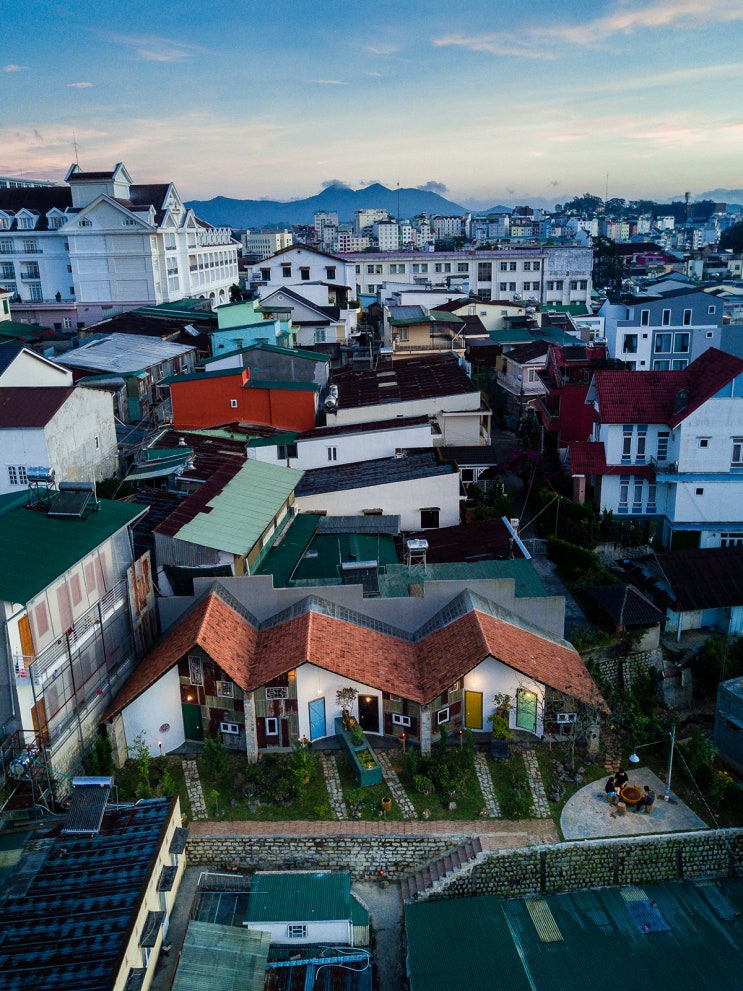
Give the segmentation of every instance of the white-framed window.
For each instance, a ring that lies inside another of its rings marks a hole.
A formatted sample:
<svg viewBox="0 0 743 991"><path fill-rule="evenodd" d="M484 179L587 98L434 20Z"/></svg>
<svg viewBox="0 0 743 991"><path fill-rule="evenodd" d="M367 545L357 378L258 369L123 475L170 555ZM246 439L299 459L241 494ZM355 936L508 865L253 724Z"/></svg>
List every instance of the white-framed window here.
<svg viewBox="0 0 743 991"><path fill-rule="evenodd" d="M708 307L708 315L712 315L716 313L716 305L711 303Z"/></svg>
<svg viewBox="0 0 743 991"><path fill-rule="evenodd" d="M706 437L699 437L698 440L698 448L709 448L709 442L710 438Z"/></svg>
<svg viewBox="0 0 743 991"><path fill-rule="evenodd" d="M279 721L277 717L265 717L265 732L266 736L278 736L279 730Z"/></svg>
<svg viewBox="0 0 743 991"><path fill-rule="evenodd" d="M632 453L632 445L633 425L623 425L623 439L621 460L628 463L631 459Z"/></svg>
<svg viewBox="0 0 743 991"><path fill-rule="evenodd" d="M525 261L523 265L523 267L524 271L531 271L531 262L529 261Z"/></svg>
<svg viewBox="0 0 743 991"><path fill-rule="evenodd" d="M721 535L720 547L724 547L743 546L743 532L722 532Z"/></svg>
<svg viewBox="0 0 743 991"><path fill-rule="evenodd" d="M393 713L391 719L393 725L398 725L404 727L411 727L411 717L397 713Z"/></svg>
<svg viewBox="0 0 743 991"><path fill-rule="evenodd" d="M238 400L236 399L231 399L230 402L230 407L234 409L238 408Z"/></svg>
<svg viewBox="0 0 743 991"><path fill-rule="evenodd" d="M646 454L647 429L647 425L638 425L638 432L636 456L635 460L638 463L644 463Z"/></svg>
<svg viewBox="0 0 743 991"><path fill-rule="evenodd" d="M666 461L668 458L668 453L670 433L668 432L659 432L657 440L657 451L656 456L658 461Z"/></svg>
<svg viewBox="0 0 743 991"><path fill-rule="evenodd" d="M734 437L732 441L731 468L743 468L743 437Z"/></svg>
<svg viewBox="0 0 743 991"><path fill-rule="evenodd" d="M714 335L714 332L712 331L707 331L706 334L706 339L713 339Z"/></svg>
<svg viewBox="0 0 743 991"><path fill-rule="evenodd" d="M290 939L303 939L307 938L308 927L304 924L289 924L287 927L287 937Z"/></svg>
<svg viewBox="0 0 743 991"><path fill-rule="evenodd" d="M239 729L239 724L227 722L220 722L220 730L223 734L230 735L239 735L240 727Z"/></svg>
<svg viewBox="0 0 743 991"><path fill-rule="evenodd" d="M450 708L447 706L439 710L438 710L436 715L437 719L437 725L442 725L450 720Z"/></svg>
<svg viewBox="0 0 743 991"><path fill-rule="evenodd" d="M656 513L657 483L648 483L648 489L647 512L650 513Z"/></svg>
<svg viewBox="0 0 743 991"><path fill-rule="evenodd" d="M635 481L633 488L633 513L640 513L642 510L643 482L641 481Z"/></svg>
<svg viewBox="0 0 743 991"><path fill-rule="evenodd" d="M620 479L619 500L618 511L624 513L628 512L629 488L630 481L629 477L621 477Z"/></svg>
<svg viewBox="0 0 743 991"><path fill-rule="evenodd" d="M337 449L334 445L327 448L327 459L329 462L333 462L337 461Z"/></svg>
<svg viewBox="0 0 743 991"><path fill-rule="evenodd" d="M669 333L660 333L655 336L654 349L654 353L670 353L672 344L672 335Z"/></svg>
<svg viewBox="0 0 743 991"><path fill-rule="evenodd" d="M535 271L539 271L541 267L541 265L540 261L533 261L532 264L532 270Z"/></svg>
<svg viewBox="0 0 743 991"><path fill-rule="evenodd" d="M690 342L690 336L688 332L675 334L674 347L674 352L688 353Z"/></svg>
<svg viewBox="0 0 743 991"><path fill-rule="evenodd" d="M197 686L203 686L203 664L201 656L192 655L188 655L189 674L190 684Z"/></svg>
<svg viewBox="0 0 743 991"><path fill-rule="evenodd" d="M647 309L642 309L640 312L640 326L649 326L650 311Z"/></svg>
<svg viewBox="0 0 743 991"><path fill-rule="evenodd" d="M671 309L663 309L661 322L662 326L671 326Z"/></svg>
<svg viewBox="0 0 743 991"><path fill-rule="evenodd" d="M217 696L227 698L234 698L234 684L230 681L218 681L216 683L216 692Z"/></svg>
<svg viewBox="0 0 743 991"><path fill-rule="evenodd" d="M690 326L692 322L692 309L684 309L682 322L683 326Z"/></svg>
<svg viewBox="0 0 743 991"><path fill-rule="evenodd" d="M289 695L288 687L284 686L267 686L265 689L265 696L267 701L276 700L284 700L288 699Z"/></svg>
<svg viewBox="0 0 743 991"><path fill-rule="evenodd" d="M78 226L81 227L92 227L92 221L88 219L85 218L78 221Z"/></svg>

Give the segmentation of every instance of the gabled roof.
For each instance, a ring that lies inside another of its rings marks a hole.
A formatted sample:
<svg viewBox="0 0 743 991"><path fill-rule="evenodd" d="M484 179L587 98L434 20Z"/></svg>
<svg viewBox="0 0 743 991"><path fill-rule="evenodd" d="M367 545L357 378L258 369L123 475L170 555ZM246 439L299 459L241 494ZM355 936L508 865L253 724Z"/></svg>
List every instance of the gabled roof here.
<svg viewBox="0 0 743 991"><path fill-rule="evenodd" d="M428 703L459 678L491 656L524 675L590 705L606 708L599 691L575 649L469 590L460 593L413 634L394 625L396 600L382 600L390 603L388 623L379 618L379 601L373 618L312 595L260 622L219 585L215 584L143 659L111 706L106 719L123 710L195 647L201 648L243 690L250 691L307 662L348 679L358 681L420 703Z"/></svg>
<svg viewBox="0 0 743 991"><path fill-rule="evenodd" d="M520 345L509 351L507 355L508 359L518 364L525 364L546 356L550 346L546 340L537 340Z"/></svg>
<svg viewBox="0 0 743 991"><path fill-rule="evenodd" d="M71 368L78 368L119 373L130 373L144 369L173 357L183 355L195 350L194 346L177 344L152 337L113 333L99 340L93 340L86 343L79 348L68 351L58 357L58 363Z"/></svg>
<svg viewBox="0 0 743 991"><path fill-rule="evenodd" d="M346 408L429 399L441 396L470 395L478 391L454 357L447 355L395 361L391 368L380 368L376 371L339 371L334 376L334 382L339 386L339 408Z"/></svg>
<svg viewBox="0 0 743 991"><path fill-rule="evenodd" d="M678 612L739 606L743 605L743 546L723 548L689 549L656 553L656 557L676 601L672 608Z"/></svg>
<svg viewBox="0 0 743 991"><path fill-rule="evenodd" d="M743 359L710 347L682 371L635 371L599 370L594 373L594 383L600 420L604 423L634 423L663 424L673 428L715 395L734 378L743 373ZM681 390L686 390L689 399L682 408L676 410L677 399Z"/></svg>
<svg viewBox="0 0 743 991"><path fill-rule="evenodd" d="M305 251L322 258L327 258L339 264L344 265L349 263L348 259L313 247L304 243L295 243L279 250L269 258L258 263L253 267L259 267L276 258L293 251Z"/></svg>
<svg viewBox="0 0 743 991"><path fill-rule="evenodd" d="M262 299L260 304L263 309L270 310L270 301L272 297L278 294L282 294L294 300L299 304L319 314L322 319L329 320L338 320L340 316L340 307L332 305L321 305L313 302L294 290L286 286L282 286Z"/></svg>
<svg viewBox="0 0 743 991"><path fill-rule="evenodd" d="M660 624L663 620L665 615L632 585L618 584L587 588L586 592L617 627L645 627Z"/></svg>
<svg viewBox="0 0 743 991"><path fill-rule="evenodd" d="M199 505L197 513L175 530L166 520L155 532L176 536L180 540L237 555L246 555L259 539L293 491L302 477L302 472L276 464L250 459L243 463L237 472L203 504ZM211 481L218 479L216 474Z"/></svg>
<svg viewBox="0 0 743 991"><path fill-rule="evenodd" d="M0 387L0 428L42 428L50 421L74 391L74 387Z"/></svg>

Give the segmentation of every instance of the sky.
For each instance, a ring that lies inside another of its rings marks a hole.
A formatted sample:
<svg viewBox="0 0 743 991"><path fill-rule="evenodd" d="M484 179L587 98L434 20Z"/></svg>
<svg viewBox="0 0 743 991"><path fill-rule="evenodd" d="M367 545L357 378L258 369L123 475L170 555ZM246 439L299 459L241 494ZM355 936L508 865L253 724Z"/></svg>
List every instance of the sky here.
<svg viewBox="0 0 743 991"><path fill-rule="evenodd" d="M122 160L136 182L172 181L186 200L218 196L288 200L313 195L332 182L430 188L463 205L566 200L579 193L659 199L743 186L743 58L743 0L458 0L192 0L178 4L168 0L26 0L4 5L0 84L0 174L61 179L75 158L84 170L103 170Z"/></svg>

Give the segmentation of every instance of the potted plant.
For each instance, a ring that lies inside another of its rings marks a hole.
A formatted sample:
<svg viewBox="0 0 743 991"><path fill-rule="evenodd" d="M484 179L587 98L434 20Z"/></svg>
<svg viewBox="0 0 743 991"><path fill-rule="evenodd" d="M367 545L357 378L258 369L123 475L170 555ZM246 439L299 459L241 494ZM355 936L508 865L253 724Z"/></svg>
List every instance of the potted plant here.
<svg viewBox="0 0 743 991"><path fill-rule="evenodd" d="M392 803L392 799L390 795L385 795L381 800L381 808L384 813L388 813L391 811Z"/></svg>
<svg viewBox="0 0 743 991"><path fill-rule="evenodd" d="M496 709L488 718L492 729L491 756L501 758L508 758L508 740L512 738L512 734L509 723L509 716L511 705L511 696L505 693L495 693L493 700Z"/></svg>
<svg viewBox="0 0 743 991"><path fill-rule="evenodd" d="M336 703L341 708L341 712L344 728L348 728L352 715L352 709L358 695L358 690L350 686L346 686L336 691Z"/></svg>

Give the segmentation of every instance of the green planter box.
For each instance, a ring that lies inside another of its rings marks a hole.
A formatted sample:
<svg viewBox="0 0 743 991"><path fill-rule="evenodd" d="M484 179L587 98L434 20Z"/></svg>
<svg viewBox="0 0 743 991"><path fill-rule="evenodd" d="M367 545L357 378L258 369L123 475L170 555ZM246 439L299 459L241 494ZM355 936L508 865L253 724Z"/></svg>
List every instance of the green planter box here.
<svg viewBox="0 0 743 991"><path fill-rule="evenodd" d="M342 717L335 718L335 733L349 756L354 773L360 786L365 787L382 783L383 779L382 769L371 747L365 738L362 744L355 744L349 731L344 729Z"/></svg>

